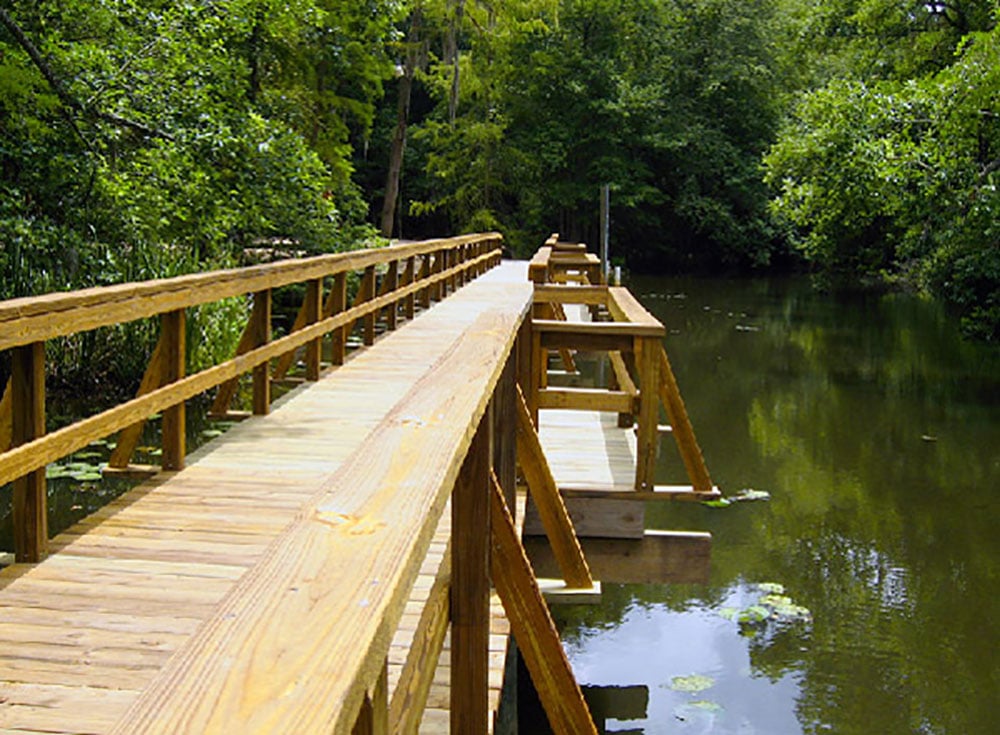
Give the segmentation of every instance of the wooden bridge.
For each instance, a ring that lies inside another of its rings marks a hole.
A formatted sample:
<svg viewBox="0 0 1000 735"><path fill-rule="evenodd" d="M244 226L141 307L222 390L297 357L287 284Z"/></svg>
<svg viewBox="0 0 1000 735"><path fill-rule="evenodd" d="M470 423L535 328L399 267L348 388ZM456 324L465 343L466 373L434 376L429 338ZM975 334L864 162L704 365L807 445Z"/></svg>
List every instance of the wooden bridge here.
<svg viewBox="0 0 1000 735"><path fill-rule="evenodd" d="M529 523L548 539L531 543L534 564L569 589L594 590L593 576L694 580L704 576L708 534L653 533L642 529L641 508L647 499L698 499L715 495L662 347L663 329L625 290L600 285L589 257L552 239L529 264L500 262L500 236L488 233L0 303L0 349L11 353L11 375L0 401L0 485L12 481L16 563L0 572L0 733L488 732L495 727L509 631L513 633L554 731L595 732L521 541L519 478L530 492ZM161 320L161 335L136 398L47 434L45 424L45 342L67 335L150 317ZM113 433L118 441L106 471L147 477L125 495L50 540L47 528L45 467ZM194 374L185 374L187 309L238 295L251 299L247 326L234 358ZM189 455L185 446L185 400L213 390L215 415L243 418L230 408L241 374L252 373L252 416ZM662 406L669 418L691 485L659 487L653 481ZM555 384L585 349L610 355L608 385L561 387ZM146 420L162 412L162 467L138 467L130 461ZM304 295L289 333L273 339L271 307L275 291L295 287ZM271 383L285 377L300 350L304 384L272 404ZM617 538L579 542L572 518L583 534ZM565 319L574 304L587 318ZM349 351L352 333L366 346ZM550 370L550 353L566 370Z"/></svg>

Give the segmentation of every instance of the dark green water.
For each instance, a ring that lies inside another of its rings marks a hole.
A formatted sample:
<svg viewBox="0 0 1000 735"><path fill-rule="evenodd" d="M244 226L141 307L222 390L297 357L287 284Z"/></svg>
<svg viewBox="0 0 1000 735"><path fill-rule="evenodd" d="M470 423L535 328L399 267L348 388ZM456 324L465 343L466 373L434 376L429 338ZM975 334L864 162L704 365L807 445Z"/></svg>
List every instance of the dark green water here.
<svg viewBox="0 0 1000 735"><path fill-rule="evenodd" d="M806 280L635 280L628 286L668 328L668 351L714 481L728 494L748 487L771 492L771 501L741 503L720 509L675 504L650 507L647 526L713 532L711 584L704 586L606 586L603 605L555 609L565 643L582 684L611 686L641 685L649 689L645 718L608 720L607 732L752 734L841 733L985 735L1000 732L1000 351L961 342L955 324L930 303L905 295L813 292ZM810 614L741 624L737 618L763 596L760 583L779 583L793 603L807 608ZM683 471L671 447L659 466L661 483L683 479Z"/></svg>

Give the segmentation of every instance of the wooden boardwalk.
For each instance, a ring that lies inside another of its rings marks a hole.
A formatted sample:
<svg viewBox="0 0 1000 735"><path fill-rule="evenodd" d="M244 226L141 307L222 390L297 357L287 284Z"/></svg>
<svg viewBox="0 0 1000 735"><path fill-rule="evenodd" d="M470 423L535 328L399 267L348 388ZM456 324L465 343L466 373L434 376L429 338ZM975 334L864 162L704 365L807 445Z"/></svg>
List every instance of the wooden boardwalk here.
<svg viewBox="0 0 1000 735"><path fill-rule="evenodd" d="M14 480L15 547L20 563L0 571L0 733L276 733L488 732L496 724L509 636L513 632L553 728L560 733L596 732L524 551L544 576L564 580L562 592L596 593L595 581L700 581L707 572L709 536L644 530L644 501L716 497L662 345L663 328L625 289L591 285L599 275L593 257L552 240L531 263L500 263L499 235L486 233L122 286L0 303L0 348L13 350L12 375L0 399L0 482ZM137 398L51 433L45 432L44 359L46 340L127 321L160 317L161 335ZM163 471L49 541L45 525L45 465L119 431L112 467L126 471L143 421L162 410ZM185 377L185 310L223 297L250 296L249 320L234 358ZM184 445L184 400L216 387L214 411L226 413L235 378L252 371L254 416L187 456ZM608 355L608 384L571 387L548 384L550 354L571 367L575 349ZM671 422L691 486L656 486L654 476L662 407ZM305 294L291 333L272 339L272 290L297 284ZM307 382L272 405L269 388L302 346ZM523 497L515 504L517 468L533 499L524 528L544 529L548 541L520 543ZM344 360L345 337L357 324L367 347ZM603 317L599 322L565 320L572 304ZM329 335L334 368L320 373L320 346ZM346 304L347 277L360 276L353 305ZM578 536L599 536L584 556ZM376 324L383 321L389 333L376 340Z"/></svg>
<svg viewBox="0 0 1000 735"><path fill-rule="evenodd" d="M0 733L101 733L110 732L170 658L188 642L240 580L380 422L451 347L451 341L487 308L522 315L528 308L532 295L524 264L505 264L467 285L319 380L294 391L275 404L269 415L251 418L188 456L185 470L161 473L53 539L49 557L39 565L16 565L0 572ZM445 511L389 655L390 702L426 595L445 556L451 515ZM508 628L495 598L491 646L491 708L497 707ZM447 730L447 672L443 669L430 693L424 730Z"/></svg>

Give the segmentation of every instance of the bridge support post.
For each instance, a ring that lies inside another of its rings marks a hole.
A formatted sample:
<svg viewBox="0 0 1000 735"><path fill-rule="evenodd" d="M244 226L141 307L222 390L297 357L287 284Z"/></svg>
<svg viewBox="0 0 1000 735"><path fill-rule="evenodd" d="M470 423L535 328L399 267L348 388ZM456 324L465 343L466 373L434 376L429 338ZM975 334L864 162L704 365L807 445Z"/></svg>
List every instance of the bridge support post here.
<svg viewBox="0 0 1000 735"><path fill-rule="evenodd" d="M45 434L45 421L44 342L38 342L13 349L11 386L12 404L12 448L27 443ZM45 468L40 468L14 480L13 495L13 513L15 558L18 563L38 563L46 557L48 541L46 485Z"/></svg>
<svg viewBox="0 0 1000 735"><path fill-rule="evenodd" d="M167 385L184 377L185 373L185 346L186 313L181 309L162 314L162 347L161 351L162 369L161 385ZM184 467L186 448L186 422L185 403L181 401L163 411L162 428L162 455L161 462L163 470L179 470Z"/></svg>
<svg viewBox="0 0 1000 735"><path fill-rule="evenodd" d="M332 316L342 312L347 309L346 273L337 273L334 277L333 283L328 303L327 316ZM331 337L331 363L336 366L343 365L345 360L347 332L346 327L340 327L333 330Z"/></svg>
<svg viewBox="0 0 1000 735"><path fill-rule="evenodd" d="M491 446L491 420L488 414L481 420L462 468L452 496L452 529L463 529L454 535L452 545L450 718L452 733L486 733L488 723L489 623L490 568L489 545L490 540Z"/></svg>
<svg viewBox="0 0 1000 735"><path fill-rule="evenodd" d="M255 293L253 297L253 306L250 319L251 323L252 341L253 347L260 347L265 345L271 340L271 314L272 294L270 288ZM253 414L258 415L265 415L269 413L270 405L270 377L268 363L253 368Z"/></svg>
<svg viewBox="0 0 1000 735"><path fill-rule="evenodd" d="M322 298L322 279L314 279L306 282L306 287L304 308L306 312L306 325L313 325L321 319ZM307 342L305 356L306 381L318 381L321 370L321 355L322 337Z"/></svg>

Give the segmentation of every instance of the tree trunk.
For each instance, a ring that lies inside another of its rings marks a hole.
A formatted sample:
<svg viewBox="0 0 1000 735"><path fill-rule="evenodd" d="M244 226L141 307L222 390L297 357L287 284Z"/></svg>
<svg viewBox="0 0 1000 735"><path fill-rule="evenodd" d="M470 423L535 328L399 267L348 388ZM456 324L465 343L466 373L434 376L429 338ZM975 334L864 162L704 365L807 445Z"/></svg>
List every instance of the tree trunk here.
<svg viewBox="0 0 1000 735"><path fill-rule="evenodd" d="M397 108L397 123L391 144L380 230L383 237L391 237L395 226L395 215L399 193L406 139L412 89L414 75L420 59L420 38L422 18L421 8L419 4L413 10L403 71L399 81L399 94Z"/></svg>

